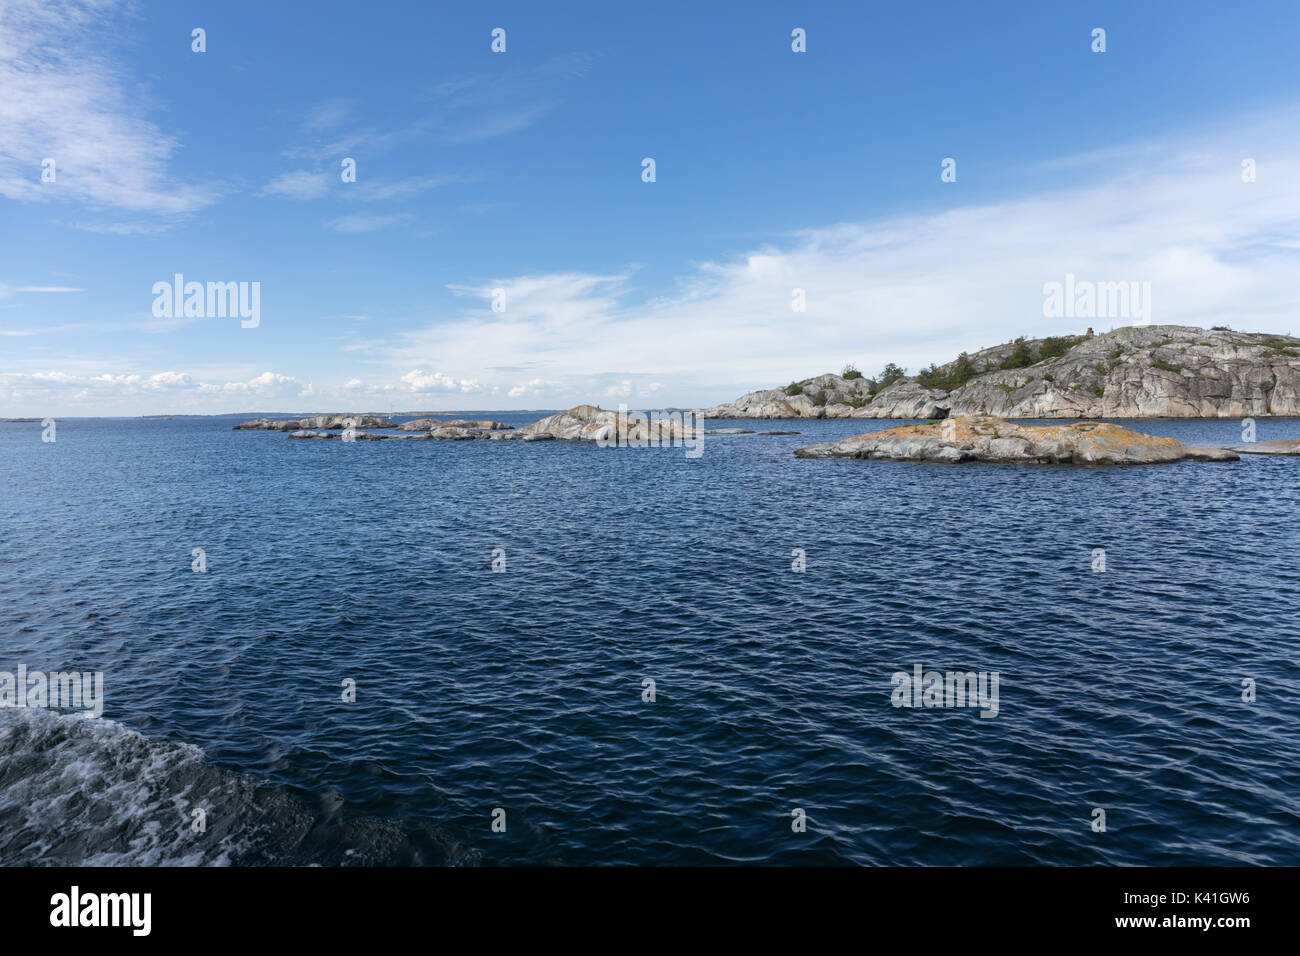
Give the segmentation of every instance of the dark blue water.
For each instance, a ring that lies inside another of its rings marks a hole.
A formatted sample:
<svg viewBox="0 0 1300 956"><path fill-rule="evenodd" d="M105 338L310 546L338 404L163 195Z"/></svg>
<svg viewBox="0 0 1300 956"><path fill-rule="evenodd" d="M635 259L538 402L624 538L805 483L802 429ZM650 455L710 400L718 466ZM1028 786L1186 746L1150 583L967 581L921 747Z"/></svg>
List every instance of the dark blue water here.
<svg viewBox="0 0 1300 956"><path fill-rule="evenodd" d="M801 435L712 437L697 461L674 449L604 449L572 443L290 441L283 433L235 432L220 419L60 421L55 444L42 444L39 424L0 424L0 668L104 670L107 708L99 721L32 710L0 709L0 862L848 864L1300 864L1300 622L1300 458L1104 469L795 460L794 448L889 426L888 422L709 423L799 430ZM999 672L999 712L891 707L891 674L913 668ZM1134 427L1191 442L1239 442L1237 422L1155 421ZM1261 422L1259 439L1300 435L1300 421ZM208 572L191 571L191 549L205 549ZM191 832L193 808L207 810L207 832ZM792 832L792 809L807 812L807 833ZM1107 811L1107 832L1092 832L1093 808ZM1258 700L1242 702L1242 679L1257 681ZM357 681L356 703L341 701L343 679ZM794 548L806 550L806 572L791 571ZM491 571L493 548L505 549L506 571ZM1092 571L1094 548L1106 549L1106 572ZM496 807L506 810L506 832L490 829ZM643 679L656 681L657 700L643 702ZM541 416L492 414L518 424Z"/></svg>

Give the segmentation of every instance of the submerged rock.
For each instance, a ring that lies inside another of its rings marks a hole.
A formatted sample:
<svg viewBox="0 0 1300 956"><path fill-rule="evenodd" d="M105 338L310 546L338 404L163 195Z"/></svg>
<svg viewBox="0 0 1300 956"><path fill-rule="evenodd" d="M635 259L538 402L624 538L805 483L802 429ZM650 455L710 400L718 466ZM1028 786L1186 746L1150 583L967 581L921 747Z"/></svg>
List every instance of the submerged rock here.
<svg viewBox="0 0 1300 956"><path fill-rule="evenodd" d="M898 427L832 442L806 446L795 451L798 458L848 458L945 463L983 462L1039 464L1113 465L1164 463L1188 459L1210 461L1236 461L1239 455L1229 449L1186 446L1173 439L1147 435L1112 423L1090 422L1041 426L1022 426L998 417L958 417L945 421Z"/></svg>
<svg viewBox="0 0 1300 956"><path fill-rule="evenodd" d="M345 441L351 440L368 441L393 439L397 436L373 434L359 431L353 432L349 439L347 431L334 432L302 429L291 432L288 437L292 439L331 439Z"/></svg>
<svg viewBox="0 0 1300 956"><path fill-rule="evenodd" d="M1230 446L1229 450L1241 454L1288 456L1300 456L1300 439L1280 439L1261 442L1248 443L1234 446Z"/></svg>

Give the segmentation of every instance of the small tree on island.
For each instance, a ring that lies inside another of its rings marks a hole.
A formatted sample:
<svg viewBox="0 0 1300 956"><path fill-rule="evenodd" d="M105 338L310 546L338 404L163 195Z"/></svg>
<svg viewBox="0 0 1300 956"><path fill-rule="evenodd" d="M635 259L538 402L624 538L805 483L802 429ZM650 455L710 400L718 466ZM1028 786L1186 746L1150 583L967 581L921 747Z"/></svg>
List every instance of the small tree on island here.
<svg viewBox="0 0 1300 956"><path fill-rule="evenodd" d="M892 362L887 364L877 378L877 387L882 389L906 376L906 370Z"/></svg>

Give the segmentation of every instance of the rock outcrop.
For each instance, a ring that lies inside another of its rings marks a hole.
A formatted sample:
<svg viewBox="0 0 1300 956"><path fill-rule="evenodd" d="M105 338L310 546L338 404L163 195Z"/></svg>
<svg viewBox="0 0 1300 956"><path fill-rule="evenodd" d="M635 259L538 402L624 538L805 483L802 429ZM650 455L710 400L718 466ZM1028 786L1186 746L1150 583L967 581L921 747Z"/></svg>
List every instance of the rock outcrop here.
<svg viewBox="0 0 1300 956"><path fill-rule="evenodd" d="M299 419L276 420L265 418L260 418L234 425L232 430L263 430L286 431L333 429L360 428L395 428L394 422L377 416L358 414L336 414L311 416Z"/></svg>
<svg viewBox="0 0 1300 956"><path fill-rule="evenodd" d="M619 412L602 410L598 406L582 405L516 429L513 435L523 440L545 434L557 440L614 442L619 439ZM636 412L629 412L624 428L625 440L634 443L644 441L663 443L671 441L695 440L697 429L684 423L680 417L669 419L654 418L647 421L636 421Z"/></svg>
<svg viewBox="0 0 1300 956"><path fill-rule="evenodd" d="M1229 449L1186 446L1173 439L1151 436L1111 423L1091 422L1042 426L1022 426L996 417L958 417L946 421L904 426L798 449L794 454L800 458L849 458L960 464L970 462L1095 465L1124 465L1174 462L1186 459L1209 461L1235 461L1239 456Z"/></svg>
<svg viewBox="0 0 1300 956"><path fill-rule="evenodd" d="M505 430L510 430L514 427L504 423L493 421L457 420L440 420L429 418L423 418L402 423L396 426L398 430L407 431L427 431L431 429L447 427L490 431Z"/></svg>
<svg viewBox="0 0 1300 956"><path fill-rule="evenodd" d="M762 390L703 412L708 418L819 418L936 419L951 416L990 415L1009 418L1231 418L1300 415L1300 340L1294 337L1163 325L1123 328L1099 335L1020 340L990 348L894 381L878 389L870 379L845 380L833 375L806 380L787 389ZM800 394L785 394L797 385Z"/></svg>
<svg viewBox="0 0 1300 956"><path fill-rule="evenodd" d="M855 410L866 405L877 383L864 377L847 378L832 373L793 383L785 387L751 392L732 402L702 411L704 417L729 419L806 418L850 418Z"/></svg>

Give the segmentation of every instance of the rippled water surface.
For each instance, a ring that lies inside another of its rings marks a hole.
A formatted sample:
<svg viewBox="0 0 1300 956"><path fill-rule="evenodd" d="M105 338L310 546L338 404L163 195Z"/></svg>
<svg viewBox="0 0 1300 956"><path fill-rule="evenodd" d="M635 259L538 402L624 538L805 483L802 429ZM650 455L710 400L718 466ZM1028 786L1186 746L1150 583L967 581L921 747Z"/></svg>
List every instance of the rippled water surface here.
<svg viewBox="0 0 1300 956"><path fill-rule="evenodd" d="M0 424L0 668L103 670L107 705L101 721L32 710L0 709L0 862L851 864L1300 864L1300 668L1300 458L1111 469L795 460L793 449L891 425L872 421L709 423L799 430L799 436L711 436L697 461L674 449L606 449L567 443L290 441L283 433L230 431L235 419L63 420L51 445L35 423ZM999 710L893 708L891 674L923 668L999 672ZM1238 422L1154 421L1128 425L1191 442L1240 442ZM1300 436L1300 421L1262 421L1259 439ZM207 833L191 832L192 809L207 810ZM792 808L807 812L807 833L791 831ZM208 572L191 571L192 549L205 549ZM1106 809L1107 832L1092 832L1093 808ZM1242 679L1257 682L1258 700L1242 702ZM356 703L339 699L347 678L357 681ZM496 807L506 810L506 832L491 832ZM793 549L806 551L806 572L792 571ZM490 569L495 548L505 549L505 572ZM520 425L541 414L492 414ZM644 679L655 680L656 701L642 701ZM1097 548L1105 549L1106 572L1091 570Z"/></svg>

